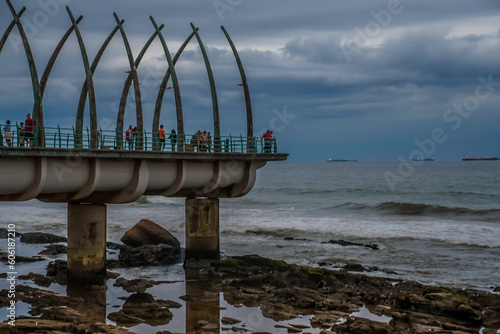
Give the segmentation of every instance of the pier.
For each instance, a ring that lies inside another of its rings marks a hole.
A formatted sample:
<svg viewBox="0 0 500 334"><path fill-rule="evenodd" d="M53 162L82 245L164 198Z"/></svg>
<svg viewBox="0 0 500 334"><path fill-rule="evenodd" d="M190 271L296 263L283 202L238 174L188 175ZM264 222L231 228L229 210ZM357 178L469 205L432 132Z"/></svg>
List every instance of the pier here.
<svg viewBox="0 0 500 334"><path fill-rule="evenodd" d="M186 199L186 267L196 267L201 261L219 259L219 198L231 198L243 196L251 191L256 179L256 171L270 161L284 161L289 154L278 152L276 140L264 142L262 138L254 136L252 108L246 76L236 49L226 30L221 28L235 56L244 89L247 132L245 136L225 136L221 134L216 89L209 60L197 28L191 23L192 32L172 59L162 32L163 26L150 17L152 34L138 56L134 58L124 28L124 22L113 12L116 24L91 64L79 26L82 17L75 19L69 7L66 7L70 27L57 46L41 78L39 78L29 42L19 18L26 9L17 10L7 1L13 20L0 41L0 53L12 31L16 26L22 39L32 79L34 107L32 112L35 123L32 132L32 141L23 147L17 139L19 134L14 124L13 137L10 147L0 147L0 201L24 201L35 199L49 203L68 203L67 236L68 289L84 289L90 286L104 286L106 269L106 204L132 203L144 195L151 196L181 197ZM179 85L174 66L184 48L194 36L197 40L205 61L212 97L213 133L211 141L202 148L195 137L194 144L184 130L182 105ZM51 70L64 44L74 34L78 41L85 71L80 101L75 101L76 110L75 123L71 128L44 125L43 96ZM130 67L129 76L125 83L115 129L98 129L93 76L100 59L110 41L119 30L122 37ZM137 73L141 60L150 45L157 38L161 42L169 66L160 86L155 110L143 111ZM163 95L170 79L172 83L175 97L177 124L175 145L167 140L166 149L162 147L158 131ZM133 84L135 94L137 126L133 146L126 142L123 120L128 92ZM90 112L89 128L84 129L83 117L87 98ZM143 128L145 114L151 114L153 127L150 133Z"/></svg>

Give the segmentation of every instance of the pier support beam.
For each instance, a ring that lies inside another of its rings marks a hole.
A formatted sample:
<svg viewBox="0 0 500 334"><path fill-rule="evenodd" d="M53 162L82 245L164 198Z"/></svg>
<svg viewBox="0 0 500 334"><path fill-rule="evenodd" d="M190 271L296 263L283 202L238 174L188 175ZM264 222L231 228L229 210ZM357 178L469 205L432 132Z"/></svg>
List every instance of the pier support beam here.
<svg viewBox="0 0 500 334"><path fill-rule="evenodd" d="M208 199L186 198L186 240L185 267L189 268L204 267L208 266L211 261L219 259L220 250L219 243L219 199Z"/></svg>
<svg viewBox="0 0 500 334"><path fill-rule="evenodd" d="M105 288L106 266L106 245L107 209L106 205L98 204L68 204L68 221L67 254L68 282L68 288L77 289L84 289L92 286L96 288L100 287Z"/></svg>

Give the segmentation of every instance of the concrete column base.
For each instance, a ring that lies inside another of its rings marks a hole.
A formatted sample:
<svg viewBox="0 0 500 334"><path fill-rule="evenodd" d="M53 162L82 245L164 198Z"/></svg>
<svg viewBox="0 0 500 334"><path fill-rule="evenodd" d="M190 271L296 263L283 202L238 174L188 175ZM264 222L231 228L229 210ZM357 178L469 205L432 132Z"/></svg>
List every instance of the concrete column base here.
<svg viewBox="0 0 500 334"><path fill-rule="evenodd" d="M75 289L86 289L90 287L97 288L105 288L106 268L106 249L107 209L106 205L86 204L68 204L67 255L68 283L68 288Z"/></svg>
<svg viewBox="0 0 500 334"><path fill-rule="evenodd" d="M185 267L190 268L207 267L212 260L219 260L220 255L219 236L219 199L208 199L186 198L186 240Z"/></svg>

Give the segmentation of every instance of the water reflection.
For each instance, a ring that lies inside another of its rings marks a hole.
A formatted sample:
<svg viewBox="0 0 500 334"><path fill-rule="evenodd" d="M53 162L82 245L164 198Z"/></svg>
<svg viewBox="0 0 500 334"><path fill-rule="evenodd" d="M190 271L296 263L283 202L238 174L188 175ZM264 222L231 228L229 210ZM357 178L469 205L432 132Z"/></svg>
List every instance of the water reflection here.
<svg viewBox="0 0 500 334"><path fill-rule="evenodd" d="M186 311L185 315L186 323L186 333L199 333L209 331L213 333L220 333L220 328L219 324L220 320L220 295L218 291L213 291L213 289L210 282L200 280L198 274L198 270L190 270L186 268L186 295L181 299L184 299L186 303Z"/></svg>
<svg viewBox="0 0 500 334"><path fill-rule="evenodd" d="M68 297L71 297L69 303L67 306L81 313L85 317L89 319L93 319L94 322L106 323L106 290L103 289L99 290L85 290L72 288L68 287L66 292Z"/></svg>

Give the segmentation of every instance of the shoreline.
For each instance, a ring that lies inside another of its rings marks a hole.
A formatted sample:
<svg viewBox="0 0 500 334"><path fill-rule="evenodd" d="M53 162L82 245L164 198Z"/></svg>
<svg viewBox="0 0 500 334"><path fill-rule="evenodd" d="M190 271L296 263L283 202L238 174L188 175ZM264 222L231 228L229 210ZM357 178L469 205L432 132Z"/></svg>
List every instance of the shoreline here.
<svg viewBox="0 0 500 334"><path fill-rule="evenodd" d="M51 267L55 276L41 272L26 275L19 279L33 281L27 285L18 281L16 292L23 308L31 307L32 317L18 317L15 329L6 322L0 325L0 329L12 332L31 332L35 328L66 333L90 333L98 331L113 333L167 333L174 323L186 333L237 333L243 331L251 333L399 333L407 331L413 333L473 333L492 334L500 332L500 295L486 291L425 285L412 281L373 276L341 270L331 270L291 264L254 255L246 255L213 262L209 268L186 273L179 264L156 268L175 272L177 279L172 281L158 281L141 277L142 267L124 271L127 277L119 274L120 268L113 259L108 262L107 290L95 293L93 300L88 293L83 297L73 293L61 293L65 287L64 272L65 261L55 260ZM6 308L6 291L2 290L0 305ZM210 311L203 316L195 315L200 308ZM53 247L58 254L64 254L61 247ZM136 313L131 311L142 307L147 311ZM149 313L155 313L154 319L145 320ZM116 246L112 246L107 253L116 252ZM30 264L18 264L28 269ZM240 310L248 313L238 316Z"/></svg>

